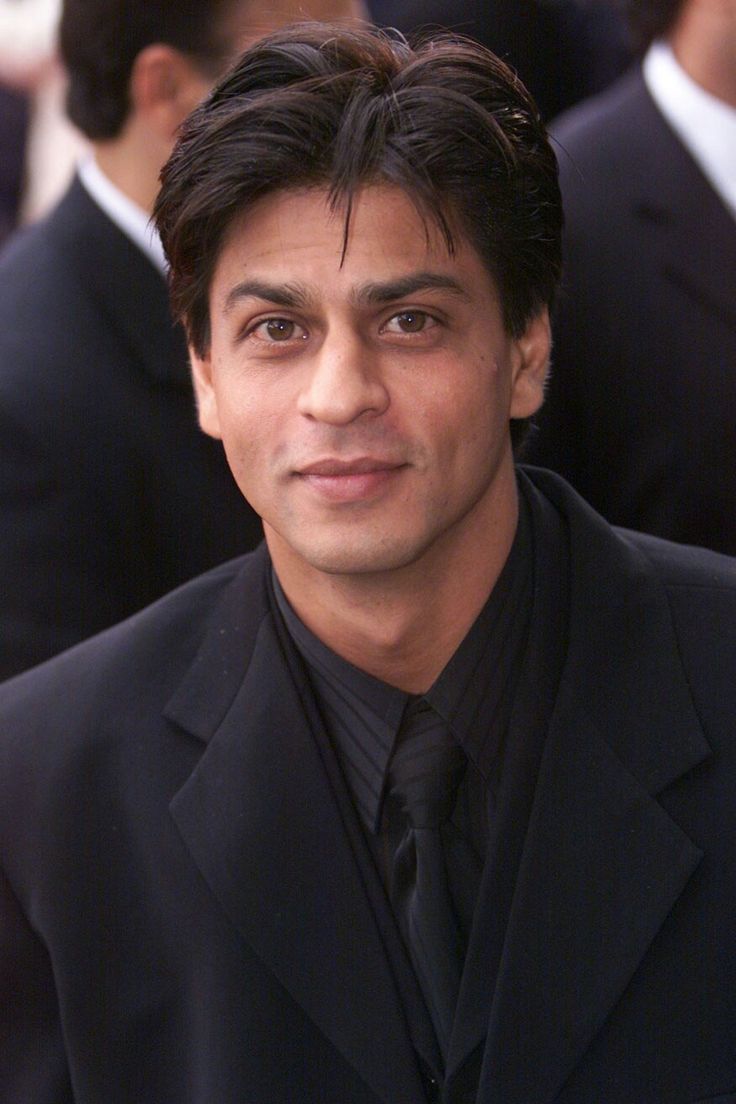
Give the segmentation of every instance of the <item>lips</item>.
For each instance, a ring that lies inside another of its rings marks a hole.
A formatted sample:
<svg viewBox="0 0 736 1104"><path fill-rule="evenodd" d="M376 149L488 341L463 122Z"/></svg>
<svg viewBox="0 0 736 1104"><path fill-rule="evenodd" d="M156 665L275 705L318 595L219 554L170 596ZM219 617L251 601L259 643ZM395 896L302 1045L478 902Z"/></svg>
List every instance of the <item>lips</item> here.
<svg viewBox="0 0 736 1104"><path fill-rule="evenodd" d="M324 458L298 469L295 474L321 499L337 503L359 503L376 497L408 466L404 463L383 458L361 457L350 460Z"/></svg>
<svg viewBox="0 0 736 1104"><path fill-rule="evenodd" d="M297 470L297 475L333 478L362 475L382 471L389 471L405 466L401 462L385 459L364 457L351 460L344 460L327 458L317 461Z"/></svg>

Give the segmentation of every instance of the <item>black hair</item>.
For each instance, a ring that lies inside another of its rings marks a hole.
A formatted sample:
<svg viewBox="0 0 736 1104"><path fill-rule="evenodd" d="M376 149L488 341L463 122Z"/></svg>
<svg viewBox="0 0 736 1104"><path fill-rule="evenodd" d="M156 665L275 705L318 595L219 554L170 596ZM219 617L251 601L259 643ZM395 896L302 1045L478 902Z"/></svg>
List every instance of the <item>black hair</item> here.
<svg viewBox="0 0 736 1104"><path fill-rule="evenodd" d="M323 187L346 212L346 236L352 197L363 184L380 182L398 186L410 196L424 218L435 221L452 251L454 233L460 231L477 250L498 286L506 332L518 337L532 317L554 299L560 276L562 213L556 162L537 109L518 77L490 51L468 40L445 36L410 47L404 39L373 30L304 23L264 38L249 50L185 123L175 150L165 167L154 214L170 265L170 285L174 313L185 323L194 351L205 356L210 344L209 287L224 236L232 221L263 195L288 188Z"/></svg>

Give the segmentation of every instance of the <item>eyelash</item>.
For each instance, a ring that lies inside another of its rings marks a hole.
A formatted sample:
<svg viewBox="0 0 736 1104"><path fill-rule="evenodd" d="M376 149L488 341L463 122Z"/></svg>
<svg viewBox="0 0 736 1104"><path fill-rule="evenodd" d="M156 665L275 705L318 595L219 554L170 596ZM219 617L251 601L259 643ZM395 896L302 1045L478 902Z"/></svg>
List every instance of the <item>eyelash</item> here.
<svg viewBox="0 0 736 1104"><path fill-rule="evenodd" d="M295 339L292 337L286 338L283 342L275 341L270 341L265 337L258 337L257 331L270 325L279 324L284 324L287 326L292 326L302 331L299 340L304 340L307 335L306 329L293 320L286 317L278 316L273 316L255 321L244 333L244 338L254 337L258 340L260 340L267 344L286 344Z"/></svg>
<svg viewBox="0 0 736 1104"><path fill-rule="evenodd" d="M275 315L255 321L242 334L243 339L253 338L269 345L277 346L281 344L288 345L295 341L304 341L308 336L308 332L304 326L294 320L284 316ZM428 310L416 308L405 308L390 315L380 326L379 333L390 333L394 336L410 338L421 335L441 324L440 320ZM272 340L258 335L259 330L274 324L280 324L293 327L302 332L297 336L291 335L282 341ZM389 325L399 319L411 317L418 318L424 320L421 329L415 330L388 330Z"/></svg>
<svg viewBox="0 0 736 1104"><path fill-rule="evenodd" d="M399 332L409 337L415 334L422 334L428 329L432 329L439 324L439 320L432 314L429 311L417 308L406 308L391 315L381 327L381 332L385 332L390 323L398 319L411 317L424 319L424 324L420 330L392 331Z"/></svg>

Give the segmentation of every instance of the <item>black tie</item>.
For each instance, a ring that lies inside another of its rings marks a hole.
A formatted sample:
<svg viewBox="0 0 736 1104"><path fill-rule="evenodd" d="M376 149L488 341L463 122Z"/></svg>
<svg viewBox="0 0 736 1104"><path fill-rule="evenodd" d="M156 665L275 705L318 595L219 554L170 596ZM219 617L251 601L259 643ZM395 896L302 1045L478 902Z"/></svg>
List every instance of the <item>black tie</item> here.
<svg viewBox="0 0 736 1104"><path fill-rule="evenodd" d="M394 854L390 883L390 898L431 1015L442 1054L446 1060L457 1000L463 959L462 943L452 904L439 826L452 814L458 786L467 763L466 755L450 734L445 723L423 698L407 707L387 776L387 797L397 804L404 818L404 831Z"/></svg>

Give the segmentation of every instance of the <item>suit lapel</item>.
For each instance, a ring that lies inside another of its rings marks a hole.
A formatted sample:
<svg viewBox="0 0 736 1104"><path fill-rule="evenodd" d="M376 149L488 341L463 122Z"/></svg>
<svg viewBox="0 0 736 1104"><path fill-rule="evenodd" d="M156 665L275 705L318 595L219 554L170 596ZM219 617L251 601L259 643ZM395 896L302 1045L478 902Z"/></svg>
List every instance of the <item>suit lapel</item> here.
<svg viewBox="0 0 736 1104"><path fill-rule="evenodd" d="M263 613L255 642L243 642L245 655L253 647L246 673L225 715L217 724L199 765L172 803L171 812L194 859L220 905L278 980L384 1102L422 1098L416 1065L385 954L314 737L307 724L298 689L284 659L270 612ZM201 656L166 713L191 727L185 702L203 698L196 691L225 668L221 660L214 663ZM212 707L215 717L233 691L232 663L228 662L228 689ZM222 649L223 630L214 626L207 648ZM209 722L201 705L193 723L203 732Z"/></svg>
<svg viewBox="0 0 736 1104"><path fill-rule="evenodd" d="M736 329L736 302L733 289L736 278L736 227L733 217L698 165L662 116L640 76L636 96L637 125L646 135L646 146L640 153L646 164L658 165L655 190L647 171L638 176L632 205L634 216L651 239L651 248L660 261L665 278L681 287L692 299Z"/></svg>
<svg viewBox="0 0 736 1104"><path fill-rule="evenodd" d="M573 579L568 656L543 756L498 973L482 1078L481 1100L506 1104L552 1101L618 1001L701 858L701 853L657 803L655 795L709 754L681 669L665 595L650 575L638 549L613 542L598 520L564 491L565 513L572 519ZM534 478L552 498L560 498L559 482L538 473ZM583 510L588 514L584 528L578 523Z"/></svg>

